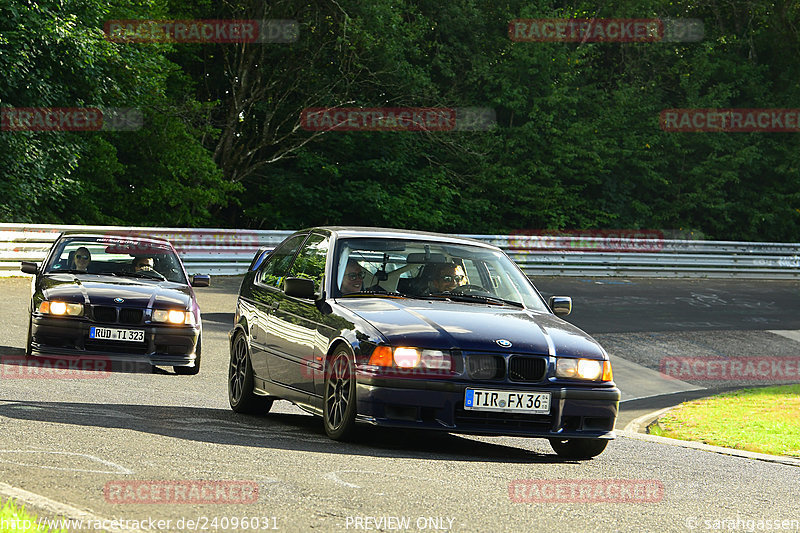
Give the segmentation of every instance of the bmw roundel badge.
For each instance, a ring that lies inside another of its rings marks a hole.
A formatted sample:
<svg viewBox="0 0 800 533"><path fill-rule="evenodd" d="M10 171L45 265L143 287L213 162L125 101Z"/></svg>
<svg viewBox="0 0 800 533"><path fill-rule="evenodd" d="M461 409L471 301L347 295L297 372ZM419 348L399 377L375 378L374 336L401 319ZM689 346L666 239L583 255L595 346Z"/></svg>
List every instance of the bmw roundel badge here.
<svg viewBox="0 0 800 533"><path fill-rule="evenodd" d="M120 297L115 297L113 301L116 303L123 303L124 301L124 299Z"/></svg>
<svg viewBox="0 0 800 533"><path fill-rule="evenodd" d="M508 348L512 346L511 342L505 339L497 339L495 342L500 346L506 348Z"/></svg>

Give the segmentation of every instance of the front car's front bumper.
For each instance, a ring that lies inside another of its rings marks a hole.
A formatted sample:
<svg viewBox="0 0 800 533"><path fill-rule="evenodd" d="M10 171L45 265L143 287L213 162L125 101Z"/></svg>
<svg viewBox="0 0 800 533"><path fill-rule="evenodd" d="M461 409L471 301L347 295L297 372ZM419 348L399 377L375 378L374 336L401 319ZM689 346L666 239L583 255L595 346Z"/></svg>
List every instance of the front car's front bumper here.
<svg viewBox="0 0 800 533"><path fill-rule="evenodd" d="M194 366L198 356L198 343L201 329L201 325L180 325L176 326L147 324L130 325L96 323L82 317L58 317L34 315L31 324L31 356L56 358L60 356L79 357L137 363L148 363L154 366ZM108 341L101 341L88 338L91 326L114 328L144 330L144 342Z"/></svg>
<svg viewBox="0 0 800 533"><path fill-rule="evenodd" d="M441 430L456 433L536 437L566 439L577 438L613 439L620 397L620 390L613 385L595 386L580 384L573 386L546 384L537 385L479 384L475 382L407 379L382 380L360 375L357 381L357 399L359 420L373 425ZM464 409L465 392L467 388L508 390L515 389L521 392L550 392L551 405L549 414L535 414L468 410Z"/></svg>

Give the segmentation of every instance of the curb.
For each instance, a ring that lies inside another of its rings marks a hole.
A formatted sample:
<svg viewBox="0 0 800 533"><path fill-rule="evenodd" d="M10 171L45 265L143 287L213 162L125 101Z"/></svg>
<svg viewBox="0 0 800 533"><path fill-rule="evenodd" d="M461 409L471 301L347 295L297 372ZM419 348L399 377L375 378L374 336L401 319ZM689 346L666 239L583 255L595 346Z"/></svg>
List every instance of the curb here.
<svg viewBox="0 0 800 533"><path fill-rule="evenodd" d="M616 434L628 438L709 452L714 453L791 466L800 467L800 459L722 447L691 441L687 441L652 435L642 432L645 428L663 414L677 407L676 405L648 413L637 418L627 424L623 430L617 430Z"/></svg>

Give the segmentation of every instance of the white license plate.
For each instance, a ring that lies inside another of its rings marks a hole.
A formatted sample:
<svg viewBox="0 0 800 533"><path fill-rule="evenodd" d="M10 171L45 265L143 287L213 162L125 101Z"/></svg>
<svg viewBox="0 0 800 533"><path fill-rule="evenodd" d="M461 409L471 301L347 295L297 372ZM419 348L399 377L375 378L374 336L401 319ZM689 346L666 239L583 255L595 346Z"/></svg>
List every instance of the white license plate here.
<svg viewBox="0 0 800 533"><path fill-rule="evenodd" d="M145 339L144 330L131 329L107 328L91 326L89 336L91 339L102 340L124 341L128 342L144 342Z"/></svg>
<svg viewBox="0 0 800 533"><path fill-rule="evenodd" d="M500 390L466 389L464 405L465 410L512 412L517 412L539 414L549 414L551 397L550 392L527 392Z"/></svg>

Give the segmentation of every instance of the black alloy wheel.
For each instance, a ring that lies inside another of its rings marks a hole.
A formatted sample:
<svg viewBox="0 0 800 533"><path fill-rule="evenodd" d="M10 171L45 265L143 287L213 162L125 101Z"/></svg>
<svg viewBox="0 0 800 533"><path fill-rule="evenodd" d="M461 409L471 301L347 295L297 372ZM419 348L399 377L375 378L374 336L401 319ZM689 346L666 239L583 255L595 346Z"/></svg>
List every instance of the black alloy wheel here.
<svg viewBox="0 0 800 533"><path fill-rule="evenodd" d="M323 420L326 433L332 440L349 440L354 435L356 408L356 390L355 370L352 357L346 349L340 347L334 356L330 358L325 369L326 373L323 412Z"/></svg>
<svg viewBox="0 0 800 533"><path fill-rule="evenodd" d="M256 395L254 391L254 376L246 338L243 333L237 333L232 346L228 376L228 393L230 405L233 411L238 413L265 414L271 409L274 398Z"/></svg>

